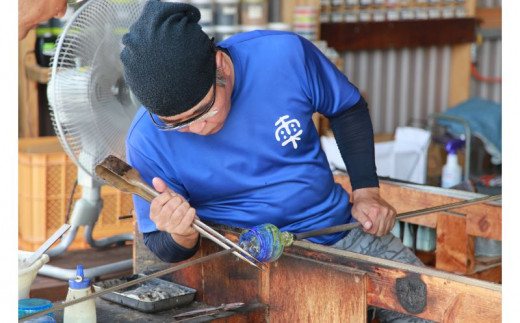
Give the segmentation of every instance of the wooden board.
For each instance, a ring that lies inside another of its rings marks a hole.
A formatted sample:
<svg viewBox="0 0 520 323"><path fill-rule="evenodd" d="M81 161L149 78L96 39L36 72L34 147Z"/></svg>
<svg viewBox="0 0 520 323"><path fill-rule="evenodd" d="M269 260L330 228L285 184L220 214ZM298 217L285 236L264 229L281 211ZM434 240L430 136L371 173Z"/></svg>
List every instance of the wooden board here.
<svg viewBox="0 0 520 323"><path fill-rule="evenodd" d="M501 322L501 289L500 285L469 278L428 268L414 266L331 248L306 242L298 242L298 246L287 249L286 254L298 255L303 257L358 269L367 273L367 304L403 313L410 314L401 306L396 293L396 282L398 278L417 277L425 284L427 292L427 298L425 310L415 315L430 320L441 322Z"/></svg>
<svg viewBox="0 0 520 323"><path fill-rule="evenodd" d="M473 18L455 18L449 19L409 20L375 22L365 22L347 23L343 22L337 23L320 23L321 28L320 39L327 41L329 46L334 48L338 51L373 50L377 50L407 48L452 45L470 43L475 41L476 37L476 28L477 20Z"/></svg>
<svg viewBox="0 0 520 323"><path fill-rule="evenodd" d="M436 262L436 268L438 269L465 274L473 271L474 265L474 238L467 235L466 230L466 217L453 214L440 213L438 217L437 227Z"/></svg>
<svg viewBox="0 0 520 323"><path fill-rule="evenodd" d="M282 257L271 267L270 274L269 302L270 306L270 319L274 322L340 322L365 323L367 319L366 290L366 282L364 273L342 266L332 266L328 264L297 257Z"/></svg>

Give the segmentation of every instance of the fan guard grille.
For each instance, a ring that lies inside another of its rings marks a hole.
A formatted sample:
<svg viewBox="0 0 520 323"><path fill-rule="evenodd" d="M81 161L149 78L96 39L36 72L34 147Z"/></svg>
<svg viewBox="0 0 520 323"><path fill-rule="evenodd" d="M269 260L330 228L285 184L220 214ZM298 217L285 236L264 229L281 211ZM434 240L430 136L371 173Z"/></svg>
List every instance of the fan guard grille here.
<svg viewBox="0 0 520 323"><path fill-rule="evenodd" d="M99 162L111 154L125 160L125 137L132 120L139 106L124 82L122 64L119 56L123 46L121 40L123 35L128 32L130 26L138 17L144 5L145 0L90 0L77 10L56 42L56 52L51 62L51 75L48 87L48 94L51 116L55 131L64 149L74 162L90 175L97 178L93 169Z"/></svg>

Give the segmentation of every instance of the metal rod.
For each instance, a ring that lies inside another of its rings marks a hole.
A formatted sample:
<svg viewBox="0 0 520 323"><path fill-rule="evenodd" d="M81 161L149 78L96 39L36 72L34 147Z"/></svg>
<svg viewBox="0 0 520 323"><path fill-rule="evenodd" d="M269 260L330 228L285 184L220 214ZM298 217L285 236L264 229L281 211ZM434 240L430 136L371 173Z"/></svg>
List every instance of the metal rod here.
<svg viewBox="0 0 520 323"><path fill-rule="evenodd" d="M198 231L201 235L207 238L216 243L222 247L227 250L233 248L235 248L226 244L222 241L213 236L204 230L194 223L192 225L194 229ZM234 250L233 254L243 260L254 266L259 269L265 272L265 270L245 257L239 253L235 251Z"/></svg>
<svg viewBox="0 0 520 323"><path fill-rule="evenodd" d="M63 224L58 230L39 247L31 256L26 259L20 268L21 270L30 266L48 250L56 241L58 239L72 226L69 224Z"/></svg>
<svg viewBox="0 0 520 323"><path fill-rule="evenodd" d="M461 201L453 203L427 208L401 213L396 216L396 220L401 220L407 218L442 211L464 206L490 201L498 200L502 198L501 194L496 195L491 195L469 200ZM311 237L340 232L353 229L362 225L358 221L353 223L345 224L316 230L293 234L295 239L299 240Z"/></svg>
<svg viewBox="0 0 520 323"><path fill-rule="evenodd" d="M25 316L19 319L19 321L24 321L31 318L47 314L48 313L57 311L69 306L112 292L146 281L150 279L160 277L173 272L216 258L220 257L227 254L231 253L236 249L228 249L206 256L169 268L163 270L137 279L104 289L101 291L79 298L67 302L63 302L43 311L42 311Z"/></svg>
<svg viewBox="0 0 520 323"><path fill-rule="evenodd" d="M249 257L262 266L268 267L264 263L259 261L249 253L238 245L228 239L209 226L197 219L194 219L194 224L199 226L203 229L214 235L218 238L223 242L228 244L232 247L235 248L242 253Z"/></svg>

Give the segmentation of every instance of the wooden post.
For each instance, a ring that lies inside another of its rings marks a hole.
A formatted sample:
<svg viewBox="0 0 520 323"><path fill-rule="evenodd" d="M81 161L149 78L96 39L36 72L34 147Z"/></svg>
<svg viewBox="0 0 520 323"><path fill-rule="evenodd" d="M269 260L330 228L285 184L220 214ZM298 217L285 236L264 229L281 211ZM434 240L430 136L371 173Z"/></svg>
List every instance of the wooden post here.
<svg viewBox="0 0 520 323"><path fill-rule="evenodd" d="M467 44L456 45L452 47L451 61L450 82L449 107L452 107L470 98L471 65L471 44ZM467 0L465 4L467 15L469 17L474 17L476 12L476 0Z"/></svg>
<svg viewBox="0 0 520 323"><path fill-rule="evenodd" d="M36 65L36 59L34 53L36 38L36 32L32 29L24 39L18 43L18 86L19 90L18 94L19 106L18 105L19 117L18 123L19 129L19 137L39 137L39 107L37 82L29 78L28 75L26 66L31 65Z"/></svg>
<svg viewBox="0 0 520 323"><path fill-rule="evenodd" d="M436 256L435 266L437 269L464 274L472 272L475 264L474 253L474 238L467 234L466 225L466 217L462 215L444 213L440 213L437 218L437 233Z"/></svg>
<svg viewBox="0 0 520 323"><path fill-rule="evenodd" d="M456 45L452 47L451 60L450 83L449 107L452 107L470 98L471 64L471 44L463 44L461 45Z"/></svg>

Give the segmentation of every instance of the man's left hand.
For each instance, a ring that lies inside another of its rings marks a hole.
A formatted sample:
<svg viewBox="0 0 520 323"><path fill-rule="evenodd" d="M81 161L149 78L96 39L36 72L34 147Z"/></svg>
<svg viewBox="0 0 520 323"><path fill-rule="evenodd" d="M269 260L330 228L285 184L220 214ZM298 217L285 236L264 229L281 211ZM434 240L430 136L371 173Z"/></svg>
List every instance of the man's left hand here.
<svg viewBox="0 0 520 323"><path fill-rule="evenodd" d="M353 201L352 216L361 223L364 230L366 232L380 237L388 233L393 227L395 222L396 210L379 195L379 188L375 187L371 188L363 188L353 191Z"/></svg>

